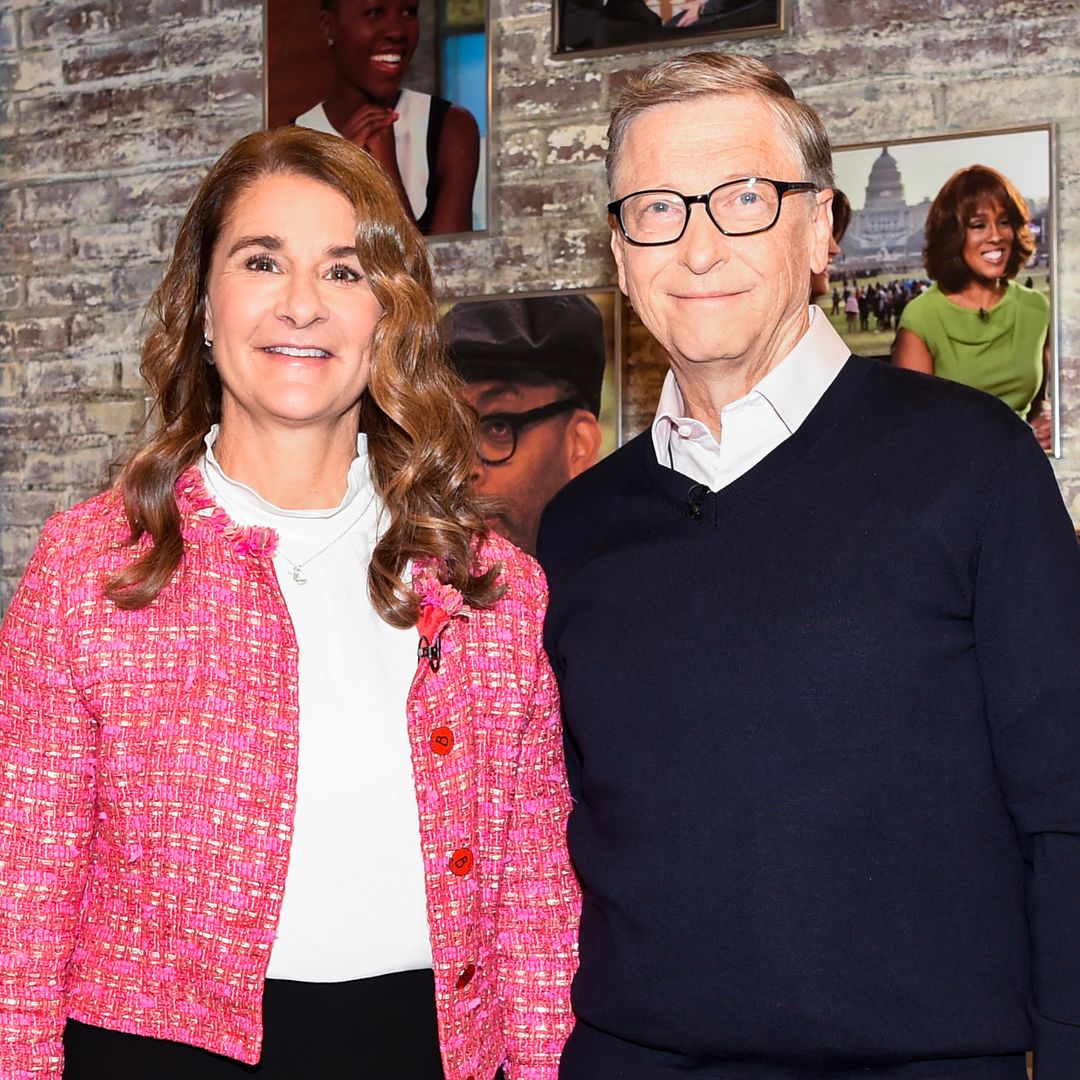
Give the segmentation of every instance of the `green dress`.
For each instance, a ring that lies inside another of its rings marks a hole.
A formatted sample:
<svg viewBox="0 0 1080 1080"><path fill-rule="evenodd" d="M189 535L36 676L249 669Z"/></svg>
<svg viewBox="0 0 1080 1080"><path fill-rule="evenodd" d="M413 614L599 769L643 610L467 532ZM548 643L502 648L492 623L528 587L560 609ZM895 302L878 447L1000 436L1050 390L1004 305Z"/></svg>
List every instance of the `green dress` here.
<svg viewBox="0 0 1080 1080"><path fill-rule="evenodd" d="M1045 295L1010 281L1004 296L995 306L982 314L954 303L935 285L907 305L901 315L900 328L909 330L923 341L933 356L935 375L971 386L996 396L1025 418L1042 383L1044 374L1043 353L1049 327L1049 303Z"/></svg>

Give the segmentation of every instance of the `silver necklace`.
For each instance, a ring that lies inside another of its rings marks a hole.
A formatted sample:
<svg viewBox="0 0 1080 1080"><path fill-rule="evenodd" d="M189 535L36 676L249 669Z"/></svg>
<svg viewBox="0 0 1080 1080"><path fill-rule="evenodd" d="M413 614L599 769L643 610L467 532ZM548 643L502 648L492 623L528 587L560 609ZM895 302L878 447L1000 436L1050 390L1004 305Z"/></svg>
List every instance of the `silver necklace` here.
<svg viewBox="0 0 1080 1080"><path fill-rule="evenodd" d="M305 585L309 580L302 572L302 568L315 560L344 538L364 517L374 501L375 491L361 512L344 530L316 552L300 562L295 562L282 552L281 557L290 566L289 575L297 585Z"/></svg>
<svg viewBox="0 0 1080 1080"><path fill-rule="evenodd" d="M309 579L302 573L302 569L325 553L353 530L366 515L375 499L377 492L373 490L371 496L360 513L336 536L316 552L300 562L295 562L280 551L281 557L290 567L289 575L297 585L305 585ZM220 493L210 476L210 467L204 467L203 474L205 480L220 506L222 502Z"/></svg>

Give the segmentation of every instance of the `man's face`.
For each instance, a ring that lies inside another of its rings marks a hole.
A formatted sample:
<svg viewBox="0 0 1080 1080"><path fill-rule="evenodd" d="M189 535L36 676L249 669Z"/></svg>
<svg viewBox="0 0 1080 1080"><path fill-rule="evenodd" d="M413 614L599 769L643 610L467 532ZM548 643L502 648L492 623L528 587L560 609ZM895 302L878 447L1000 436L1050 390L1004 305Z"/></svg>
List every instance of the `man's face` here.
<svg viewBox="0 0 1080 1080"><path fill-rule="evenodd" d="M547 503L574 475L571 423L574 413L564 413L526 425L518 434L516 449L509 461L489 466L478 460L475 476L475 490L478 494L498 497L502 503L494 517L488 521L489 526L527 552L534 555L540 518ZM492 413L520 413L560 400L564 396L553 384L529 385L490 380L467 383L465 395L482 418Z"/></svg>
<svg viewBox="0 0 1080 1080"><path fill-rule="evenodd" d="M715 227L700 204L692 206L685 234L674 244L651 247L633 246L615 227L611 241L621 286L641 319L668 352L677 370L703 370L702 365L737 365L760 376L781 360L807 328L807 285L811 272L826 266L830 236L829 193L788 193L776 224L766 232L744 237L726 237ZM805 181L804 168L770 107L753 95L717 95L649 109L631 122L615 168L613 198L648 189L671 189L689 196L707 192L726 181L752 176L784 181Z"/></svg>

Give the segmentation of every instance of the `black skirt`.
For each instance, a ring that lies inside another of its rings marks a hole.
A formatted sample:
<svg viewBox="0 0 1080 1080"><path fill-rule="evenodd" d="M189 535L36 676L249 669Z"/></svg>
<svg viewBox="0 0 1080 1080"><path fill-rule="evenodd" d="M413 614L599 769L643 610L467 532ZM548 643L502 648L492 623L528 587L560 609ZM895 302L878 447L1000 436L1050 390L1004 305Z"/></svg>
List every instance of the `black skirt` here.
<svg viewBox="0 0 1080 1080"><path fill-rule="evenodd" d="M334 1080L444 1080L439 1051L432 971L428 970L397 973L342 983L317 984L282 980L266 980L263 1011L264 1043L260 1064L252 1066L181 1043L116 1032L68 1020L65 1032L65 1080L235 1080L255 1076L263 1080L295 1080L302 1076Z"/></svg>

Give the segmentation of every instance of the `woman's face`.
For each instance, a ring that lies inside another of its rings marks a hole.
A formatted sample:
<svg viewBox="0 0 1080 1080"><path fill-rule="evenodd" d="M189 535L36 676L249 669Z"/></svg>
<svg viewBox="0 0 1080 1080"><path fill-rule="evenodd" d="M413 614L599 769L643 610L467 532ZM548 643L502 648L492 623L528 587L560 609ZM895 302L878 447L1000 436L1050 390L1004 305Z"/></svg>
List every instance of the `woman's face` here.
<svg viewBox="0 0 1080 1080"><path fill-rule="evenodd" d="M415 51L419 37L418 0L337 0L332 10L322 12L321 22L324 35L334 43L332 51L339 74L347 83L376 100L390 100L398 93L403 75Z"/></svg>
<svg viewBox="0 0 1080 1080"><path fill-rule="evenodd" d="M963 258L971 273L978 279L995 281L1004 277L1014 241L1014 229L1003 206L997 200L980 204L966 222Z"/></svg>
<svg viewBox="0 0 1080 1080"><path fill-rule="evenodd" d="M275 429L320 426L331 432L338 424L357 425L360 397L368 381L372 335L382 310L366 279L355 250L356 215L349 201L335 189L310 178L288 173L263 176L237 197L212 254L207 290L205 328L223 387L222 424Z"/></svg>

